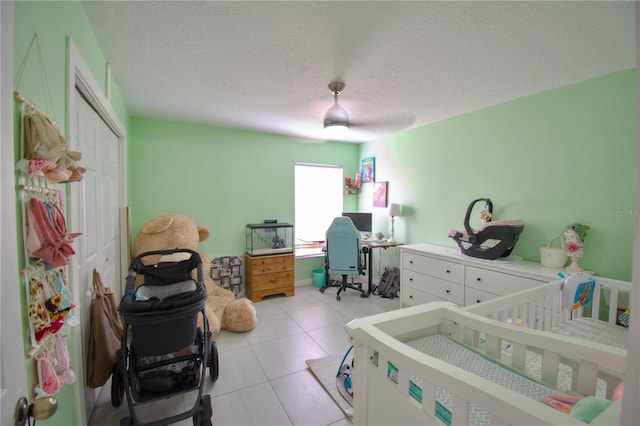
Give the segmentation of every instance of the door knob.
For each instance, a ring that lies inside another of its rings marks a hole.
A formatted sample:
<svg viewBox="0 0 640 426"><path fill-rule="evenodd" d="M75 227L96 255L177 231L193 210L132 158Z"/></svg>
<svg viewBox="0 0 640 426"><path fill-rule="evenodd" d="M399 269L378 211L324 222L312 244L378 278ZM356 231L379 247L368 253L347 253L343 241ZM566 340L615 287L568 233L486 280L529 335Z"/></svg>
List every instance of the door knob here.
<svg viewBox="0 0 640 426"><path fill-rule="evenodd" d="M53 397L48 397L36 399L30 406L27 399L23 397L18 400L16 407L14 418L15 418L15 426L25 426L30 418L33 418L37 420L45 420L54 415L57 410L58 404L57 400Z"/></svg>

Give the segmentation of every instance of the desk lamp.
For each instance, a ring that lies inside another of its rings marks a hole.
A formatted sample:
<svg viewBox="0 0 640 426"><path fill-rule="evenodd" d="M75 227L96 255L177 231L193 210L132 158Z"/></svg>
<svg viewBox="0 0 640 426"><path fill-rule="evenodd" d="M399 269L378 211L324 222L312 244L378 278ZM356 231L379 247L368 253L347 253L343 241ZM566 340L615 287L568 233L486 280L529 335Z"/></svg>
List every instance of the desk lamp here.
<svg viewBox="0 0 640 426"><path fill-rule="evenodd" d="M396 203L390 203L388 211L388 215L391 216L391 224L390 237L387 242L396 242L394 238L394 222L395 216L400 216L401 205Z"/></svg>

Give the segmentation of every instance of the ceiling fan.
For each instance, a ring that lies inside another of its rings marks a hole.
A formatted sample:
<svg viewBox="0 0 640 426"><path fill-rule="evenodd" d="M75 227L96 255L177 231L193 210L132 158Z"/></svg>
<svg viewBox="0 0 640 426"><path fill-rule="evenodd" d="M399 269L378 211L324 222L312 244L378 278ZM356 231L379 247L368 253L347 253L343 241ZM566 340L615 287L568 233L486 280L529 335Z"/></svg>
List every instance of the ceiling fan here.
<svg viewBox="0 0 640 426"><path fill-rule="evenodd" d="M326 112L324 116L324 129L329 137L336 138L346 135L350 129L357 129L361 132L388 133L405 129L411 126L415 121L415 115L409 114L396 115L390 118L388 114L383 118L366 122L351 122L347 112L338 102L338 97L345 88L345 83L340 81L332 81L328 86L334 98L334 103Z"/></svg>
<svg viewBox="0 0 640 426"><path fill-rule="evenodd" d="M335 135L345 134L349 129L349 116L345 109L338 104L338 97L346 85L342 82L331 82L328 86L334 97L334 103L326 112L324 118L324 126L325 130L330 132Z"/></svg>

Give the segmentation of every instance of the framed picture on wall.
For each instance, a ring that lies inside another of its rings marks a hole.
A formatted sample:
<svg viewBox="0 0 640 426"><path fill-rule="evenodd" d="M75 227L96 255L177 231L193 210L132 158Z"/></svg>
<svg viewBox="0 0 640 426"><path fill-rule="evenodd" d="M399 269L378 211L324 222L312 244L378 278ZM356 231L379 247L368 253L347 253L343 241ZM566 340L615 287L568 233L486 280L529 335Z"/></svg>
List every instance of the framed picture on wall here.
<svg viewBox="0 0 640 426"><path fill-rule="evenodd" d="M362 182L364 183L375 182L375 157L370 157L362 160Z"/></svg>
<svg viewBox="0 0 640 426"><path fill-rule="evenodd" d="M387 207L387 186L388 182L374 182L373 199L373 207Z"/></svg>

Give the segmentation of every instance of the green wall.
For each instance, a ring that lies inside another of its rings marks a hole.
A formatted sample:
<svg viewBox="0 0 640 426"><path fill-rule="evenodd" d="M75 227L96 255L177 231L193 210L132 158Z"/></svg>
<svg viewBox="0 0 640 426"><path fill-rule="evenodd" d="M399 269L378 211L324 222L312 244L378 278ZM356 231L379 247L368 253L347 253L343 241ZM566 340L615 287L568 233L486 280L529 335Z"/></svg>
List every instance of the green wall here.
<svg viewBox="0 0 640 426"><path fill-rule="evenodd" d="M396 219L397 240L411 243L426 242L455 247L455 242L447 237L449 229L461 229L468 204L476 198L490 197L494 206L494 219L522 219L526 226L513 253L528 260L539 261L539 249L555 236L562 235L567 225L577 222L590 226L585 242L585 255L579 264L602 276L630 280L631 274L635 211L636 136L636 69L614 73L591 80L530 96L455 117L366 144L361 151L361 157L376 156L376 180L389 181L389 200L403 205L403 216ZM375 222L383 232L388 232L389 222L383 209L374 208ZM371 209L371 185L366 183L359 200L361 209ZM478 214L473 214L471 224L479 226Z"/></svg>
<svg viewBox="0 0 640 426"><path fill-rule="evenodd" d="M293 223L293 162L343 163L346 175L353 175L363 157L376 156L376 180L389 182L388 199L403 205L403 216L396 219L396 239L408 243L426 242L456 246L447 236L449 229L462 229L466 206L475 198L490 197L494 203L494 219L522 219L526 226L513 254L539 262L539 249L553 237L562 235L567 225L579 222L590 226L582 266L604 276L630 281L635 210L636 106L636 69L619 72L486 108L361 145L334 143L312 143L284 136L132 117L129 147L129 192L132 211L132 235L151 217L168 212L180 212L211 228L212 236L199 247L210 256L241 254L244 250L244 225L271 218ZM372 184L364 184L358 197L345 196L345 209L357 201L359 210L374 212L374 230L389 234L389 219L384 208L372 207ZM399 249L375 251L373 267L376 277L385 265L398 265ZM296 261L296 279L309 279L311 269L320 265L320 259ZM474 213L472 225L480 225Z"/></svg>
<svg viewBox="0 0 640 426"><path fill-rule="evenodd" d="M294 163L299 162L343 165L345 174L353 176L359 164L358 145L331 142L319 143L284 136L186 123L131 117L130 124L128 159L128 177L131 218L131 235L135 235L148 220L161 214L179 213L193 218L197 224L207 226L211 232L210 238L199 245L199 250L211 256L242 255L245 251L245 225L251 223L259 223L266 219L276 219L281 222L294 223ZM311 269L320 266L321 259L296 261L296 279L311 279ZM345 209L357 209L357 196L344 196Z"/></svg>
<svg viewBox="0 0 640 426"><path fill-rule="evenodd" d="M106 64L80 2L34 1L16 1L14 13L14 75L17 75L20 65L23 61L33 36L37 31L42 53L42 62L36 45L34 45L19 83L15 80L14 87L46 113L56 120L61 130L62 134L66 134L67 86L67 36L71 37L98 84L105 88ZM56 396L59 403L57 413L47 421L38 421L39 425L57 425L64 426L81 424L76 414L78 408L76 395L83 395L84 385L77 382L73 385L64 385ZM111 80L111 106L125 128L128 120L128 113L121 94L116 83ZM30 390L35 384L35 363L30 360L25 360ZM16 106L15 113L15 144L16 162L20 154L19 146L19 112ZM26 311L22 317L25 348L30 348ZM47 89L41 80L43 67L46 73L51 100L48 96ZM70 350L72 366L80 364L82 360L76 360ZM71 336L68 342L70 347L78 344ZM21 294L25 294L24 283L20 282ZM24 260L21 256L19 268L24 268ZM58 185L59 189L65 190L66 185ZM17 240L22 241L22 236L19 232ZM22 247L18 247L19 253L23 252ZM18 218L21 214L17 206ZM26 306L24 299L21 306Z"/></svg>
<svg viewBox="0 0 640 426"><path fill-rule="evenodd" d="M150 218L168 212L180 212L211 228L212 236L199 247L210 256L244 253L244 225L270 218L293 222L293 162L344 164L346 175L353 176L362 157L376 156L377 180L389 181L389 201L403 204L403 216L396 219L396 239L409 243L428 242L454 246L446 236L449 229L461 229L466 206L472 199L485 196L493 198L495 219L521 218L527 224L514 253L530 260L539 261L538 249L554 236L561 235L568 223L580 222L590 226L582 265L602 275L630 280L635 207L636 137L636 70L629 70L490 107L365 144L314 143L284 136L127 116L127 109L116 84L112 82L111 104L128 133L128 181L133 235ZM19 88L22 93L56 118L62 130L66 133L66 36L70 34L98 83L104 88L105 61L79 2L17 1L15 9L15 68L22 62L33 33L38 32L53 101L51 112L41 81L37 55L32 54ZM388 234L389 222L385 209L372 207L370 184L365 184L358 197L345 196L345 208L373 211L375 228ZM59 412L50 420L37 422L46 425L78 424L74 394L80 383L59 392ZM296 279L308 279L320 259L296 261ZM398 264L397 248L376 254L375 265ZM26 362L33 386L33 362ZM26 315L22 317L26 331Z"/></svg>

